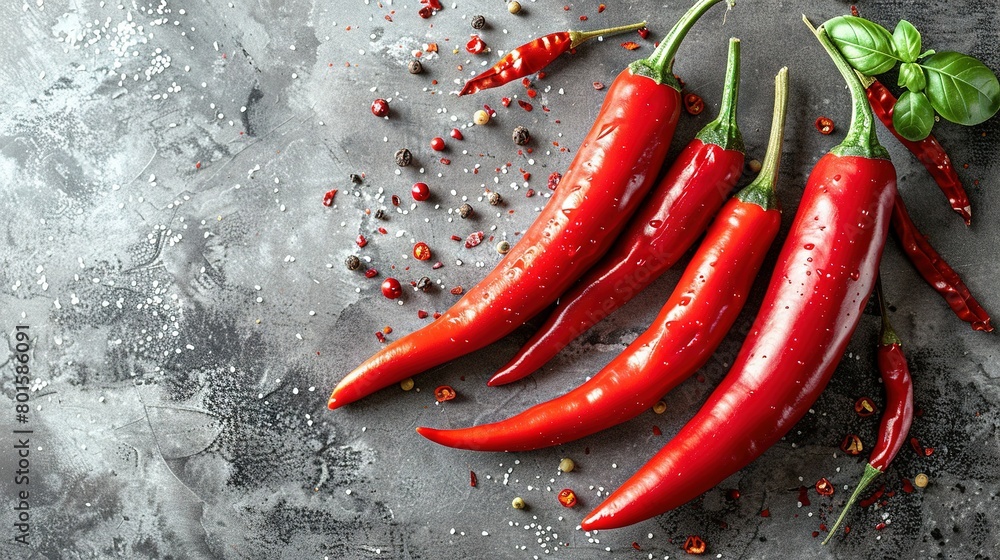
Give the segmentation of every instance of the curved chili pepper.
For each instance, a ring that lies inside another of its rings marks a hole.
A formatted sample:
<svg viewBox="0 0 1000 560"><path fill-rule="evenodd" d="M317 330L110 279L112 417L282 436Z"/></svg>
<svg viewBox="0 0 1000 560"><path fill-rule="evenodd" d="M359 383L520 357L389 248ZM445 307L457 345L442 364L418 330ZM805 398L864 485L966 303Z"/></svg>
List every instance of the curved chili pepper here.
<svg viewBox="0 0 1000 560"><path fill-rule="evenodd" d="M944 261L922 233L917 228L910 216L901 197L897 196L893 210L891 224L904 252L921 275L944 299L959 318L971 324L974 330L989 332L993 330L990 316L981 306L956 272Z"/></svg>
<svg viewBox="0 0 1000 560"><path fill-rule="evenodd" d="M533 40L510 51L489 69L467 81L458 96L464 95L499 86L541 70L553 61L561 54L572 49L589 40L599 36L612 35L640 29L646 27L646 21L635 24L587 32L569 31L552 33Z"/></svg>
<svg viewBox="0 0 1000 560"><path fill-rule="evenodd" d="M705 364L724 337L743 308L747 295L780 225L780 212L774 191L781 151L787 91L787 69L783 69L776 78L775 109L767 155L759 177L727 202L715 220L670 297L651 326L624 351L586 383L562 396L535 406L507 420L466 429L442 430L420 427L416 431L434 442L451 447L488 451L526 451L571 441L624 422L650 408L655 402Z"/></svg>
<svg viewBox="0 0 1000 560"><path fill-rule="evenodd" d="M892 122L893 108L896 102L895 96L881 83L876 78L865 76L861 79L866 88L866 93L875 114L892 134L921 162L947 197L951 206L963 219L968 227L971 223L971 204L962 184L947 153L932 133L924 139L916 142L905 139L895 129Z"/></svg>
<svg viewBox="0 0 1000 560"><path fill-rule="evenodd" d="M739 179L744 165L744 143L735 119L739 87L739 39L730 42L725 88L719 116L705 127L681 153L632 220L632 224L620 235L613 248L564 295L541 327L513 358L487 382L492 386L501 385L521 379L541 367L572 341L626 303L676 263L702 234Z"/></svg>
<svg viewBox="0 0 1000 560"><path fill-rule="evenodd" d="M833 536L845 518L848 511L874 479L884 472L906 442L914 414L913 391L912 380L906 358L902 351L901 341L890 325L880 281L877 288L882 320L882 328L877 354L878 369L886 390L886 406L880 424L877 442L871 453L863 475L822 544L826 544Z"/></svg>
<svg viewBox="0 0 1000 560"><path fill-rule="evenodd" d="M760 311L729 373L694 417L656 455L581 522L583 530L608 529L636 523L686 503L750 463L783 436L806 414L830 379L858 323L872 289L887 234L896 187L895 170L875 135L874 120L858 78L831 44L822 27L815 33L850 86L853 118L844 141L820 159L810 175L790 231L783 246Z"/></svg>
<svg viewBox="0 0 1000 560"><path fill-rule="evenodd" d="M385 347L348 374L333 390L327 406L333 410L430 368L483 347L505 336L550 304L588 269L610 246L653 183L666 153L679 116L680 87L672 73L672 59L685 34L701 15L720 0L699 0L678 22L650 58L636 61L614 79L593 127L584 140L557 191L517 244L507 253L494 270L435 321Z"/></svg>

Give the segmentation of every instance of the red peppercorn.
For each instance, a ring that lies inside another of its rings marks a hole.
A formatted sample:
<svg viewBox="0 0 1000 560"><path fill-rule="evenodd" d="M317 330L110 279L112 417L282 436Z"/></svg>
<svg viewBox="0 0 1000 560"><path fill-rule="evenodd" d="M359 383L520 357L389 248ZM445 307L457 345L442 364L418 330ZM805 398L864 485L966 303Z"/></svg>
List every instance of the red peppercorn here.
<svg viewBox="0 0 1000 560"><path fill-rule="evenodd" d="M402 294L402 287L397 279L389 277L381 284L381 289L384 296L389 299L398 299Z"/></svg>
<svg viewBox="0 0 1000 560"><path fill-rule="evenodd" d="M377 269L371 268L365 271L365 277L370 279L378 275Z"/></svg>
<svg viewBox="0 0 1000 560"><path fill-rule="evenodd" d="M389 105L387 100L379 98L373 101L371 106L371 110L374 115L378 117L384 117L388 116L389 112Z"/></svg>
<svg viewBox="0 0 1000 560"><path fill-rule="evenodd" d="M400 200L398 196L396 195L392 195L391 197L391 201L393 205L398 207L400 204Z"/></svg>
<svg viewBox="0 0 1000 560"><path fill-rule="evenodd" d="M414 245L413 250L413 256L418 260L424 261L431 259L431 251L428 245L424 242L419 242Z"/></svg>
<svg viewBox="0 0 1000 560"><path fill-rule="evenodd" d="M578 503L577 497L572 490L567 488L559 492L557 498L561 505L565 507L570 508L574 507Z"/></svg>
<svg viewBox="0 0 1000 560"><path fill-rule="evenodd" d="M411 189L411 193L413 198L418 201L423 201L427 200L430 196L430 192L429 188L427 184L422 182L418 182L413 185Z"/></svg>
<svg viewBox="0 0 1000 560"><path fill-rule="evenodd" d="M436 151L443 151L445 148L445 141L440 137L436 137L431 140L430 145L431 148Z"/></svg>

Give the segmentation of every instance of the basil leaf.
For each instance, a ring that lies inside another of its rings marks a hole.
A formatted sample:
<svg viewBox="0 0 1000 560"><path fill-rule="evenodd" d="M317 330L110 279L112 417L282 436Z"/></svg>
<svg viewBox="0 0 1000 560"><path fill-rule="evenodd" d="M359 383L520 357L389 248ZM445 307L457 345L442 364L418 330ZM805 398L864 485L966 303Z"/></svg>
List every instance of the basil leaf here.
<svg viewBox="0 0 1000 560"><path fill-rule="evenodd" d="M1000 83L991 70L975 58L961 53L945 51L936 53L925 60L921 65L926 73L927 84L925 90L930 103L940 116L955 123L969 126L981 123L993 116L1000 108Z"/></svg>
<svg viewBox="0 0 1000 560"><path fill-rule="evenodd" d="M900 20L892 34L893 45L896 53L903 61L911 63L917 60L920 54L921 44L921 38L920 34L912 24L905 20Z"/></svg>
<svg viewBox="0 0 1000 560"><path fill-rule="evenodd" d="M894 53L892 35L882 26L862 18L853 16L838 16L822 24L831 40L850 65L862 74L869 75L881 74L893 68L899 59Z"/></svg>
<svg viewBox="0 0 1000 560"><path fill-rule="evenodd" d="M934 110L926 95L922 92L905 91L899 97L893 108L892 120L893 128L904 138L911 141L919 141L924 139L929 135L934 124Z"/></svg>
<svg viewBox="0 0 1000 560"><path fill-rule="evenodd" d="M907 62L901 64L897 84L902 87L905 87L909 90L915 92L922 92L926 86L926 78L923 70L919 64Z"/></svg>

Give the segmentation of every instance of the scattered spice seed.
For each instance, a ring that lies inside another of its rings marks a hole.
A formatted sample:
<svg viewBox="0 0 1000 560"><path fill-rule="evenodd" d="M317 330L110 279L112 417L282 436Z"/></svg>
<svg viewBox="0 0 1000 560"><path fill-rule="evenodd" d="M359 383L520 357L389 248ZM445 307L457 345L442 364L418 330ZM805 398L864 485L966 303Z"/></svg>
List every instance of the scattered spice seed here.
<svg viewBox="0 0 1000 560"><path fill-rule="evenodd" d="M573 490L567 488L560 491L557 497L559 503L565 507L570 508L574 507L578 503L577 497L573 491Z"/></svg>
<svg viewBox="0 0 1000 560"><path fill-rule="evenodd" d="M484 42L479 36L474 34L470 36L471 38L467 43L465 48L469 53L474 54L479 54L483 52L486 48L486 44Z"/></svg>
<svg viewBox="0 0 1000 560"><path fill-rule="evenodd" d="M454 139L458 140L462 140L465 138L464 137L461 131L457 128L453 128L450 133L450 136Z"/></svg>
<svg viewBox="0 0 1000 560"><path fill-rule="evenodd" d="M520 497L515 497L512 501L511 506L515 509L525 509L526 505L525 501Z"/></svg>
<svg viewBox="0 0 1000 560"><path fill-rule="evenodd" d="M446 385L442 385L435 388L434 393L435 399L439 402L443 402L453 400L457 395L456 391L450 386Z"/></svg>
<svg viewBox="0 0 1000 560"><path fill-rule="evenodd" d="M815 124L816 127L819 132L825 135L831 134L834 130L834 123L829 117L821 116L816 119Z"/></svg>
<svg viewBox="0 0 1000 560"><path fill-rule="evenodd" d="M380 220L385 219L385 210L384 208L380 208L375 211L374 216L375 218Z"/></svg>
<svg viewBox="0 0 1000 560"><path fill-rule="evenodd" d="M567 473L571 472L575 469L575 464L573 460L569 458L563 458L560 462L558 468L560 472Z"/></svg>
<svg viewBox="0 0 1000 560"><path fill-rule="evenodd" d="M360 185L363 181L361 176L353 173L349 175L349 180L350 178L351 182L357 185Z"/></svg>
<svg viewBox="0 0 1000 560"><path fill-rule="evenodd" d="M707 546L704 540L699 535L693 535L688 537L687 538L683 546L684 551L688 554L695 555L700 555L706 553Z"/></svg>
<svg viewBox="0 0 1000 560"><path fill-rule="evenodd" d="M484 237L484 233L482 231L478 231L472 233L466 238L464 246L468 249L478 246L482 241Z"/></svg>
<svg viewBox="0 0 1000 560"><path fill-rule="evenodd" d="M499 254L504 255L508 253L511 247L508 241L502 240L496 246L496 250Z"/></svg>
<svg viewBox="0 0 1000 560"><path fill-rule="evenodd" d="M418 310L417 315L419 319L424 319L428 317L430 315L424 310Z"/></svg>
<svg viewBox="0 0 1000 560"><path fill-rule="evenodd" d="M373 278L379 274L375 268L370 268L365 271L365 274L366 278Z"/></svg>
<svg viewBox="0 0 1000 560"><path fill-rule="evenodd" d="M414 200L419 201L423 201L427 200L430 196L429 188L427 184L422 182L416 182L411 188L411 193Z"/></svg>
<svg viewBox="0 0 1000 560"><path fill-rule="evenodd" d="M351 255L346 258L345 263L348 269L353 271L359 269L361 265L361 259L355 255Z"/></svg>
<svg viewBox="0 0 1000 560"><path fill-rule="evenodd" d="M852 434L848 434L843 440L840 446L841 450L848 455L855 456L859 455L863 450L863 446L859 436Z"/></svg>
<svg viewBox="0 0 1000 560"><path fill-rule="evenodd" d="M741 496L741 492L737 489L729 489L726 494L727 499L733 501L738 500Z"/></svg>
<svg viewBox="0 0 1000 560"><path fill-rule="evenodd" d="M502 204L502 197L499 193L494 191L489 193L488 197L488 201L490 205L495 206Z"/></svg>
<svg viewBox="0 0 1000 560"><path fill-rule="evenodd" d="M518 1L512 0L507 6L509 13L514 14L518 14L521 10L521 5Z"/></svg>
<svg viewBox="0 0 1000 560"><path fill-rule="evenodd" d="M471 28L479 30L484 28L486 24L486 20L484 16L480 15L476 15L471 18Z"/></svg>
<svg viewBox="0 0 1000 560"><path fill-rule="evenodd" d="M408 64L407 68L410 74L419 74L423 72L423 67L421 61L417 59L412 59Z"/></svg>
<svg viewBox="0 0 1000 560"><path fill-rule="evenodd" d="M915 486L919 488L926 488L929 482L929 477L923 473L918 473L914 478L913 482Z"/></svg>
<svg viewBox="0 0 1000 560"><path fill-rule="evenodd" d="M771 514L770 513L769 509L765 509L760 512L760 516L765 518L769 518Z"/></svg>
<svg viewBox="0 0 1000 560"><path fill-rule="evenodd" d="M470 470L470 486L474 488L477 487L478 480L476 475L475 472Z"/></svg>
<svg viewBox="0 0 1000 560"><path fill-rule="evenodd" d="M413 254L414 258L421 261L425 261L431 259L431 251L428 245L424 242L417 242L413 247Z"/></svg>
<svg viewBox="0 0 1000 560"><path fill-rule="evenodd" d="M416 284L416 288L424 292L429 291L432 285L431 281L428 277L424 276L419 279Z"/></svg>
<svg viewBox="0 0 1000 560"><path fill-rule="evenodd" d="M601 82L597 81L596 81L594 82L593 83L593 87L594 89L599 91L604 89L606 85Z"/></svg>
<svg viewBox="0 0 1000 560"><path fill-rule="evenodd" d="M559 172L554 172L547 178L547 187L551 190L555 190L561 180L562 176Z"/></svg>
<svg viewBox="0 0 1000 560"><path fill-rule="evenodd" d="M454 286L450 291L451 294L456 295L460 295L464 292L464 288L461 286Z"/></svg>
<svg viewBox="0 0 1000 560"><path fill-rule="evenodd" d="M703 99L695 93L686 93L683 99L685 110L692 115L697 115L703 112L705 105Z"/></svg>
<svg viewBox="0 0 1000 560"><path fill-rule="evenodd" d="M402 287L397 279L390 277L385 279L381 286L381 290L384 296L389 299L398 299L402 294Z"/></svg>
<svg viewBox="0 0 1000 560"><path fill-rule="evenodd" d="M667 408L667 404L662 400L653 405L652 411L656 414L663 414Z"/></svg>
<svg viewBox="0 0 1000 560"><path fill-rule="evenodd" d="M435 151L443 151L445 148L445 141L440 137L434 137L430 143L430 147Z"/></svg>
<svg viewBox="0 0 1000 560"><path fill-rule="evenodd" d="M375 331L375 335L377 339L380 343L385 343L386 339L385 335L380 331Z"/></svg>
<svg viewBox="0 0 1000 560"><path fill-rule="evenodd" d="M625 50L633 51L637 49L640 48L640 45L632 41L622 42L621 45Z"/></svg>
<svg viewBox="0 0 1000 560"><path fill-rule="evenodd" d="M876 411L875 403L869 397L862 397L857 399L854 405L855 412L861 417L867 417L873 415Z"/></svg>
<svg viewBox="0 0 1000 560"><path fill-rule="evenodd" d="M531 138L530 134L527 128L523 126L518 126L513 130L512 137L513 141L516 145L521 146L527 145L530 142Z"/></svg>
<svg viewBox="0 0 1000 560"><path fill-rule="evenodd" d="M472 206L467 203L463 203L458 210L459 216L464 219L468 218L470 216L474 213Z"/></svg>
<svg viewBox="0 0 1000 560"><path fill-rule="evenodd" d="M371 110L374 115L378 117L384 117L388 116L389 112L389 104L387 100L380 98L378 98L373 101L371 106Z"/></svg>
<svg viewBox="0 0 1000 560"><path fill-rule="evenodd" d="M632 546L635 550L640 551L642 550L640 545L636 542L634 541L632 544Z"/></svg>
<svg viewBox="0 0 1000 560"><path fill-rule="evenodd" d="M817 493L823 496L832 496L834 493L834 487L827 478L823 477L816 482L815 487Z"/></svg>
<svg viewBox="0 0 1000 560"><path fill-rule="evenodd" d="M338 189L333 189L327 192L326 192L323 198L323 205L328 207L332 206L335 197L338 192Z"/></svg>
<svg viewBox="0 0 1000 560"><path fill-rule="evenodd" d="M762 164L758 159L753 159L748 162L748 166L749 170L753 173L759 173L762 168Z"/></svg>
<svg viewBox="0 0 1000 560"><path fill-rule="evenodd" d="M400 388L404 391L409 391L413 389L415 384L413 378L407 378L400 383Z"/></svg>
<svg viewBox="0 0 1000 560"><path fill-rule="evenodd" d="M482 110L478 110L474 113L473 120L476 125L483 125L487 124L490 120L490 115L486 111Z"/></svg>
<svg viewBox="0 0 1000 560"><path fill-rule="evenodd" d="M400 167L404 167L409 166L412 162L412 155L410 151L406 148L402 148L397 151L394 156L396 165Z"/></svg>

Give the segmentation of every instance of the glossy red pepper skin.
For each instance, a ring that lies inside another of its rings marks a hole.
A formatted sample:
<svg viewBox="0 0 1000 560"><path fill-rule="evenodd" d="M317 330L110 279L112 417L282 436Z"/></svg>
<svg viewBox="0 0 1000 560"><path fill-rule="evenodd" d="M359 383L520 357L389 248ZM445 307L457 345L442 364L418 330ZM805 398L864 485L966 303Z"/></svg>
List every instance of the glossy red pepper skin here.
<svg viewBox="0 0 1000 560"><path fill-rule="evenodd" d="M741 151L724 149L717 145L695 139L683 151L627 229L616 242L614 247L562 297L543 325L514 357L488 381L491 386L506 384L527 376L546 363L568 344L630 300L677 262L705 230L741 175L745 156Z"/></svg>
<svg viewBox="0 0 1000 560"><path fill-rule="evenodd" d="M540 37L510 51L489 69L467 81L459 94L460 96L499 86L539 71L543 69L561 54L569 50L572 43L569 31L564 31L550 34Z"/></svg>
<svg viewBox="0 0 1000 560"><path fill-rule="evenodd" d="M946 151L932 134L923 140L915 142L906 139L897 133L892 122L892 111L896 101L895 97L878 79L866 78L873 81L866 88L866 93L874 113L891 133L921 162L947 197L951 206L963 219L967 225L971 225L971 204L962 184Z"/></svg>
<svg viewBox="0 0 1000 560"><path fill-rule="evenodd" d="M912 380L907 360L897 339L895 342L880 344L877 351L877 361L879 370L886 392L886 406L880 424L878 440L869 457L869 466L883 473L904 445L912 423L914 413Z"/></svg>
<svg viewBox="0 0 1000 560"><path fill-rule="evenodd" d="M687 31L702 14L721 0L699 0L678 22L650 57L635 62L612 82L595 122L550 200L519 241L483 280L432 323L388 345L345 376L331 393L327 407L333 410L426 370L483 347L508 334L550 304L605 253L655 181L656 174L665 157L679 117L680 105L679 87L671 71L674 54Z"/></svg>
<svg viewBox="0 0 1000 560"><path fill-rule="evenodd" d="M420 372L480 348L502 338L549 305L607 250L653 183L659 166L665 157L679 116L680 98L677 90L625 69L612 84L596 120L557 189L536 220L493 271L434 322L394 342L347 375L334 390L328 404L332 410Z"/></svg>
<svg viewBox="0 0 1000 560"><path fill-rule="evenodd" d="M703 407L662 450L582 521L583 530L606 529L629 525L678 507L706 491L748 464L787 433L817 399L837 366L872 291L896 193L896 174L889 160L830 154L821 158L812 171L790 231L782 249L759 314L729 373Z"/></svg>
<svg viewBox="0 0 1000 560"><path fill-rule="evenodd" d="M533 407L509 419L465 429L445 430L418 427L418 433L439 444L456 448L487 451L524 451L555 445L580 438L621 423L652 407L660 398L704 365L725 336L742 309L747 294L780 225L780 211L775 208L764 210L760 205L732 198L720 212L665 305L650 327L594 377L569 393Z"/></svg>
<svg viewBox="0 0 1000 560"><path fill-rule="evenodd" d="M941 295L959 318L971 324L974 330L989 332L993 330L990 315L982 307L959 276L937 252L913 222L901 197L896 198L891 221L894 232L904 252L923 278Z"/></svg>

